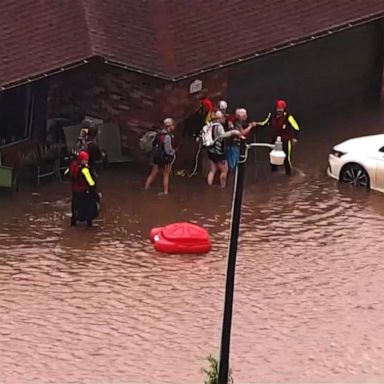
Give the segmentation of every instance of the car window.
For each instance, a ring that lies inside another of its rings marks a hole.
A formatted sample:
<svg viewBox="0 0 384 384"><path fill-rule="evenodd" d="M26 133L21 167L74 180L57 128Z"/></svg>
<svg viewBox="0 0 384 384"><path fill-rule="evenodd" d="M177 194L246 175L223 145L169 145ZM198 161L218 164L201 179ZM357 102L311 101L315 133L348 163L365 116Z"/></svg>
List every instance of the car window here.
<svg viewBox="0 0 384 384"><path fill-rule="evenodd" d="M384 152L384 146L379 149L380 152Z"/></svg>

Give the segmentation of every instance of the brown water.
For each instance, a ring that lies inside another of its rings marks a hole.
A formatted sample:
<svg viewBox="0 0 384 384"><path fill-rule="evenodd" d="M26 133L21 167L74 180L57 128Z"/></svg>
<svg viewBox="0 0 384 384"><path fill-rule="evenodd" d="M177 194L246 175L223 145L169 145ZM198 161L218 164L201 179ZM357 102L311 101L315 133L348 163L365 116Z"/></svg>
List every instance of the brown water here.
<svg viewBox="0 0 384 384"><path fill-rule="evenodd" d="M100 181L106 207L95 228L68 227L68 185L48 182L38 190L25 187L12 199L3 194L0 199L0 383L202 383L203 377L200 370L208 353L217 355L219 346L232 189L207 188L201 179L173 178L171 196L157 196L160 184L147 193L142 193L143 175L129 168L120 167L102 173ZM362 117L346 129L335 132L341 121L330 122L328 129L305 135L297 149L296 164L300 171L289 179L283 174L270 174L262 157L258 162L256 180L252 163L248 165L239 247L231 353L231 365L236 383L315 382L384 382L384 268L382 264L384 245L384 195L339 185L324 174L328 152L333 144L344 138L368 132L381 132L377 119L364 126ZM154 252L147 238L151 227L184 220L204 225L210 232L214 246L209 255L199 256L161 255Z"/></svg>

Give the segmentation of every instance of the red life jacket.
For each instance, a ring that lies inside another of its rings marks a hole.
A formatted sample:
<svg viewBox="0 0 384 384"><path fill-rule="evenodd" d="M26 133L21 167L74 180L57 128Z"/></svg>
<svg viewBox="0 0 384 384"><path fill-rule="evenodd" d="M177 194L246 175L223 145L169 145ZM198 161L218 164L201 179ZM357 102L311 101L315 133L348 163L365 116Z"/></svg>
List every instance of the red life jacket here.
<svg viewBox="0 0 384 384"><path fill-rule="evenodd" d="M85 192L89 187L89 186L84 177L81 171L83 167L84 166L80 165L77 161L75 161L70 165L69 170L69 174L72 181L72 191L77 192Z"/></svg>
<svg viewBox="0 0 384 384"><path fill-rule="evenodd" d="M235 120L235 116L230 114L226 114L225 117L225 123L223 124L225 131L229 131L230 129L230 123L233 127Z"/></svg>
<svg viewBox="0 0 384 384"><path fill-rule="evenodd" d="M226 117L226 121L229 122L234 123L235 121L235 116L232 114L226 114L225 117Z"/></svg>
<svg viewBox="0 0 384 384"><path fill-rule="evenodd" d="M272 130L272 141L276 140L278 136L280 136L283 142L291 140L295 138L295 136L293 128L289 122L288 119L290 115L286 112L284 112L284 114L279 117L275 115L277 114L272 114L270 121L270 123Z"/></svg>

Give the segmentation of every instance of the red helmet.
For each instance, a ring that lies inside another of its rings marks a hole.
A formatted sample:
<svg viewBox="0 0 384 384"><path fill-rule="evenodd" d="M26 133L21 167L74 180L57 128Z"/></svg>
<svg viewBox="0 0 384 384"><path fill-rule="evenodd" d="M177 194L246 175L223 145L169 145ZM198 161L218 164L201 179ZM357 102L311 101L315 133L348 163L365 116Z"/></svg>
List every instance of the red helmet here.
<svg viewBox="0 0 384 384"><path fill-rule="evenodd" d="M275 104L275 108L278 109L284 109L285 111L286 107L286 102L283 100L277 100Z"/></svg>
<svg viewBox="0 0 384 384"><path fill-rule="evenodd" d="M80 162L84 161L88 161L89 159L89 155L86 151L82 151L78 154L77 159Z"/></svg>
<svg viewBox="0 0 384 384"><path fill-rule="evenodd" d="M201 100L201 104L205 110L209 112L213 110L213 106L212 101L207 98L203 98L205 99Z"/></svg>

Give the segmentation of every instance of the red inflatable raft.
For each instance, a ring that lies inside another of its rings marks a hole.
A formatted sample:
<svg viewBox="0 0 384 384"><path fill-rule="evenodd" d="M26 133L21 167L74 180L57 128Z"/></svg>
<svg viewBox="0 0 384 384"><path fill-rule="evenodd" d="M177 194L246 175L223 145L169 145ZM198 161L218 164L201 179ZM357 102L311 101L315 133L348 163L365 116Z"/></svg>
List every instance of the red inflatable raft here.
<svg viewBox="0 0 384 384"><path fill-rule="evenodd" d="M166 253L184 253L194 254L207 253L211 248L211 244L208 233L205 229L196 225L185 222L183 223L176 223L168 225L164 227L157 227L152 229L149 236L151 241L154 245L155 250Z"/></svg>

